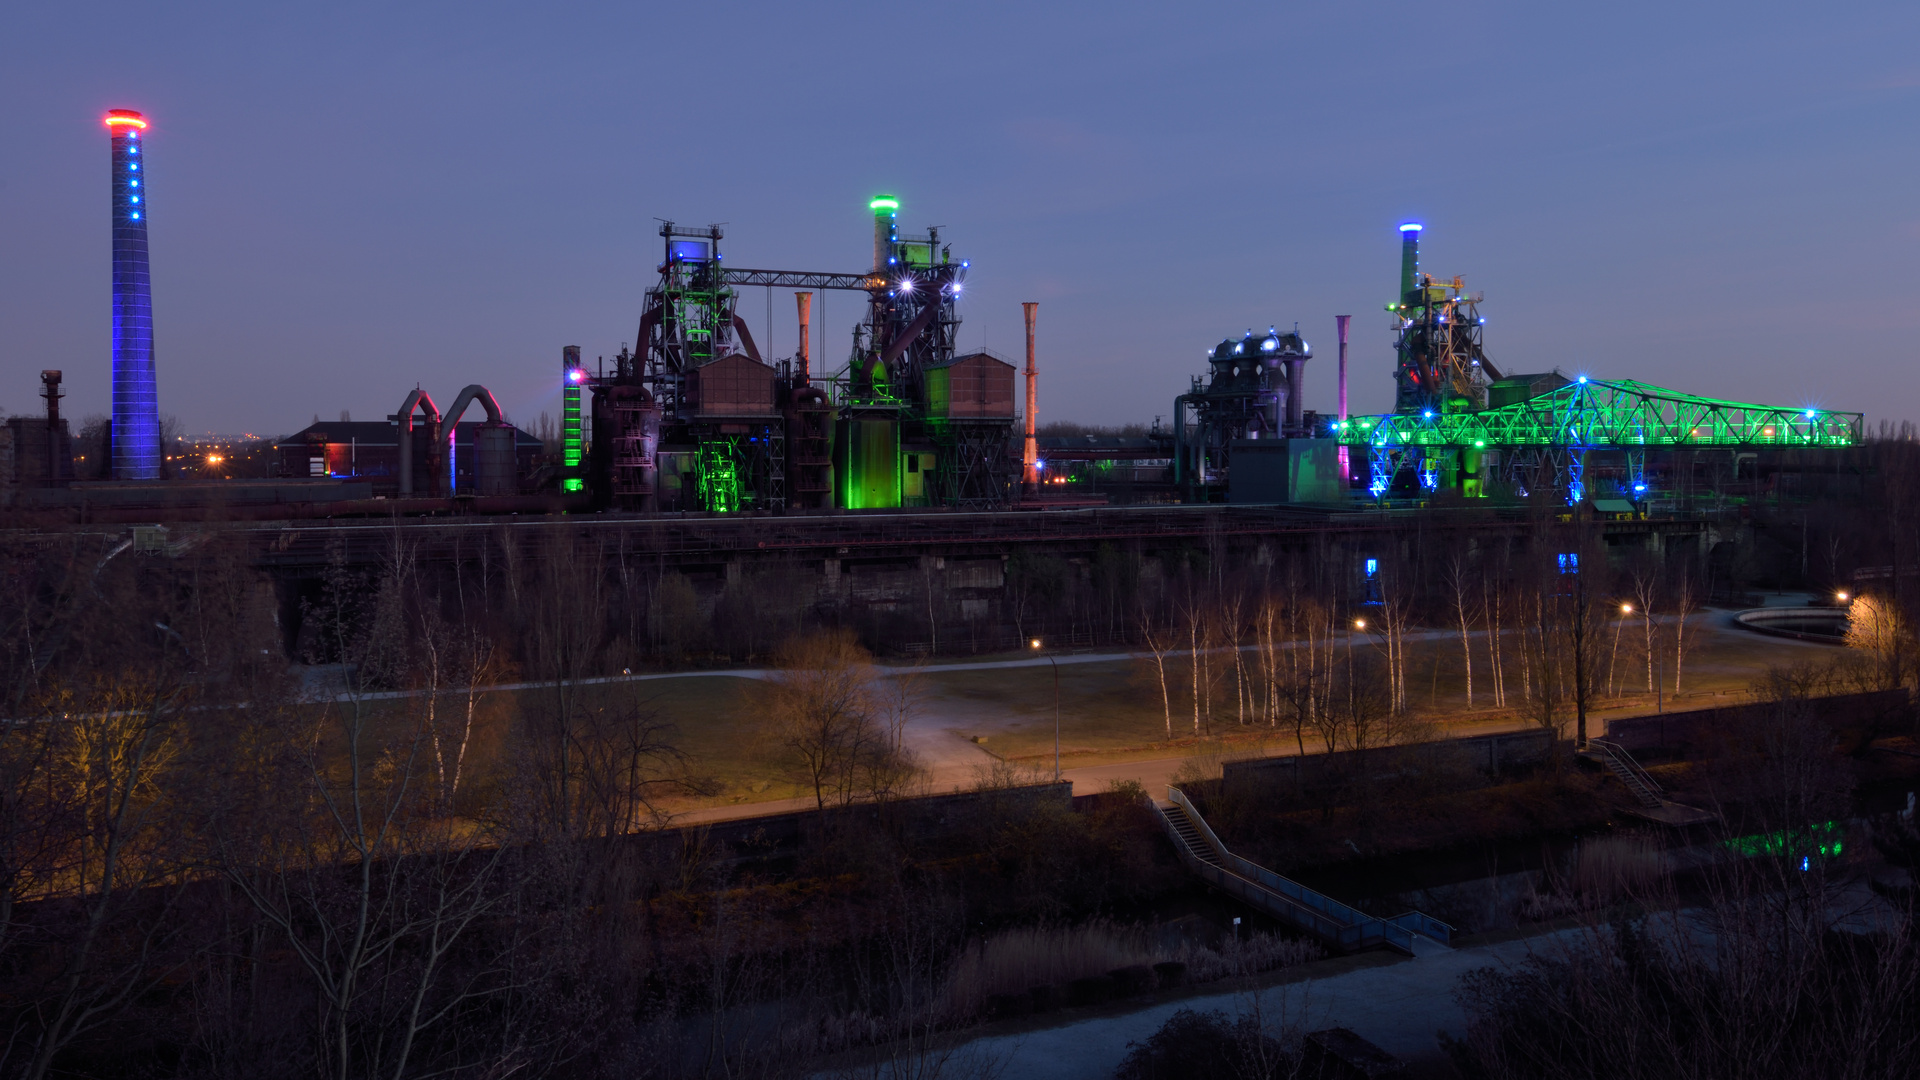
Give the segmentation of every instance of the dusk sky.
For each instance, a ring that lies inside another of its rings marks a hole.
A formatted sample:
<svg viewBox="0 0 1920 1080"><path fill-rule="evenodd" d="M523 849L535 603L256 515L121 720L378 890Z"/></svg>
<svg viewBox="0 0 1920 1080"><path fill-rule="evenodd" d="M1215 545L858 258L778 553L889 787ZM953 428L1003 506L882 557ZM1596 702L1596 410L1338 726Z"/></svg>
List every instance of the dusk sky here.
<svg viewBox="0 0 1920 1080"><path fill-rule="evenodd" d="M1487 354L1504 369L1639 379L1711 396L1862 411L1873 421L1920 418L1914 288L1920 243L1920 5L1475 3L1299 5L965 4L62 4L10 6L0 56L0 409L35 412L39 369L65 369L70 417L106 412L110 368L107 108L145 112L159 407L189 430L283 435L320 418L382 419L418 383L444 404L469 382L488 385L517 422L557 410L561 346L609 356L631 339L661 251L655 219L726 224L728 263L753 268L860 271L870 263L869 196L898 194L903 232L937 225L971 267L960 343L1021 352L1020 301L1040 301L1041 418L1115 424L1163 416L1220 337L1295 322L1314 347L1307 406L1333 408L1336 314L1354 315L1351 387L1356 412L1391 407L1391 301L1402 220L1426 222L1423 268L1485 293ZM842 365L859 297L827 297L828 369ZM773 354L793 353L793 299L775 295ZM768 317L764 291L748 289L740 307L758 336Z"/></svg>

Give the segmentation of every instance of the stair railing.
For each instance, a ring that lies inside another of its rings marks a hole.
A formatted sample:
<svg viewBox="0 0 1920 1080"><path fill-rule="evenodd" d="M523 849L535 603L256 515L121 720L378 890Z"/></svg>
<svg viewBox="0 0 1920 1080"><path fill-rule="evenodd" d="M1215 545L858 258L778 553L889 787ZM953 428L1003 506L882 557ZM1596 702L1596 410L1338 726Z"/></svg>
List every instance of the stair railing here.
<svg viewBox="0 0 1920 1080"><path fill-rule="evenodd" d="M1227 890L1266 909L1284 905L1282 910L1269 910L1272 914L1293 921L1344 950L1386 944L1412 954L1414 933L1449 943L1452 927L1415 910L1389 919L1375 917L1284 877L1235 854L1227 849L1181 789L1169 786L1169 799L1180 809L1203 843L1208 844L1220 861L1220 867L1207 863L1193 852L1191 868L1209 881L1224 877L1257 886L1260 896L1252 899L1235 887ZM1181 848L1186 847L1170 817L1162 812L1161 817Z"/></svg>
<svg viewBox="0 0 1920 1080"><path fill-rule="evenodd" d="M1607 740L1589 739L1588 746L1600 748L1612 762L1616 763L1639 783L1645 787L1649 795L1656 799L1662 798L1665 794L1665 790L1631 755L1624 747L1617 743Z"/></svg>

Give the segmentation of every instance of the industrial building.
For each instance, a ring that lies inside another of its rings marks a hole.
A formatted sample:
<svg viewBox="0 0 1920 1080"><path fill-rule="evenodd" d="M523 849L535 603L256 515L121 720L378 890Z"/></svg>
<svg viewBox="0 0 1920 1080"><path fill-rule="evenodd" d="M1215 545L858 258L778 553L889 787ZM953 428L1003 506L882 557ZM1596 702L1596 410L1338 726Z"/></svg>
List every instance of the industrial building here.
<svg viewBox="0 0 1920 1080"><path fill-rule="evenodd" d="M1861 414L1715 400L1647 384L1551 371L1505 374L1486 353L1480 295L1420 270L1421 224L1401 225L1400 285L1390 305L1396 362L1394 411L1358 417L1347 413L1348 316L1338 316L1338 412L1328 417L1304 407L1312 348L1296 323L1230 335L1206 351L1206 366L1173 400L1172 424L1135 437L1039 437L1033 304L1027 304L1026 408L1017 408L1014 361L984 349L958 349L959 304L970 265L935 228L903 235L895 196L871 199L872 264L855 272L744 269L725 265L724 229L661 223L657 279L643 296L634 346L589 365L574 345L561 349L559 445L549 447L511 424L485 386L464 387L445 414L417 387L383 423L316 423L274 444L274 502L293 500L306 482L330 514L351 513L352 492L408 502L366 512L611 510L636 513L785 514L838 511L1059 509L1135 503L1284 504L1348 511L1482 499L1498 504L1546 496L1609 513L1692 509L1701 491L1724 492L1771 469L1778 452L1816 456L1860 442ZM142 114L116 108L104 119L111 136L113 259L113 400L102 479L143 484L167 474L158 423L147 235L149 208ZM73 441L58 414L59 372L46 372L47 416L6 422L0 476L13 491L73 485ZM791 357L768 356L738 310L743 289L793 290L798 347ZM859 295L863 309L842 354L820 364L813 355L812 301L835 290ZM44 507L95 502L46 493L26 500ZM114 505L131 507L147 497L117 489ZM152 505L192 501L179 490Z"/></svg>
<svg viewBox="0 0 1920 1080"><path fill-rule="evenodd" d="M60 416L59 403L65 392L61 389L62 371L44 370L40 373L45 407L44 418L19 416L8 418L0 429L0 480L8 488L59 488L73 480L73 449L67 421Z"/></svg>
<svg viewBox="0 0 1920 1080"><path fill-rule="evenodd" d="M1442 283L1419 271L1420 224L1403 224L1399 299L1387 306L1397 323L1396 410L1379 416L1341 417L1327 428L1357 462L1364 454L1366 494L1376 503L1449 494L1467 498L1523 499L1544 492L1575 506L1602 500L1638 511L1701 486L1703 472L1738 475L1741 462L1774 451L1822 451L1857 445L1863 434L1862 414L1810 408L1773 406L1703 397L1632 380L1610 380L1558 372L1503 376L1483 352L1479 294L1468 294L1460 277Z"/></svg>
<svg viewBox="0 0 1920 1080"><path fill-rule="evenodd" d="M457 496L517 494L534 481L545 446L540 440L504 422L462 421L435 433L427 422L420 423L404 434L414 452L406 456L407 494ZM370 481L373 495L393 497L402 494L401 424L396 420L318 422L275 443L278 476Z"/></svg>
<svg viewBox="0 0 1920 1080"><path fill-rule="evenodd" d="M591 492L595 506L644 511L771 512L919 507L1003 508L1013 500L1017 460L1010 449L1015 412L1012 363L988 352L958 353L956 305L969 263L955 259L937 231L902 236L897 226L899 200L884 195L873 200L873 265L861 273L740 269L723 266L722 228L688 229L664 222L658 281L646 294L634 348L587 371L575 347L562 350L564 486ZM842 367L816 375L809 346L812 291L841 290L865 294L866 308ZM792 358L764 357L736 306L744 287L795 288L799 349ZM582 390L591 397L583 415Z"/></svg>
<svg viewBox="0 0 1920 1080"><path fill-rule="evenodd" d="M1823 451L1853 446L1862 438L1862 414L1710 399L1631 380L1609 380L1558 371L1505 375L1484 351L1483 295L1468 292L1461 277L1439 282L1419 268L1420 223L1402 224L1400 289L1388 307L1395 335L1395 410L1375 416L1347 415L1347 316L1340 316L1339 413L1325 418L1301 407L1302 370L1312 350L1297 331L1248 332L1208 350L1209 370L1174 400L1173 482L1183 502L1286 503L1379 507L1426 504L1437 498L1518 502L1539 493L1606 512L1644 513L1754 471L1775 451Z"/></svg>

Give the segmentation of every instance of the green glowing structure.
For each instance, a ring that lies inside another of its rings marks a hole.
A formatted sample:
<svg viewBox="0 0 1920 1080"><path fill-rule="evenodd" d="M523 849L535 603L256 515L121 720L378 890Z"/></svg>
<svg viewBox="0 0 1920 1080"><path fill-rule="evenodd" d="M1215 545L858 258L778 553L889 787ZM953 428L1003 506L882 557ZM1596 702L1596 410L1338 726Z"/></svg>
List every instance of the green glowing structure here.
<svg viewBox="0 0 1920 1080"><path fill-rule="evenodd" d="M1781 830L1732 838L1723 842L1727 849L1742 857L1784 857L1809 861L1815 857L1823 859L1838 857L1842 854L1844 829L1838 821L1829 821L1800 829Z"/></svg>
<svg viewBox="0 0 1920 1080"><path fill-rule="evenodd" d="M586 374L580 360L580 347L568 346L563 349L563 392L561 425L563 464L562 490L570 493L584 491L585 481L581 474L583 460L581 390Z"/></svg>
<svg viewBox="0 0 1920 1080"><path fill-rule="evenodd" d="M742 479L738 465L741 456L737 438L720 437L700 440L697 459L697 480L702 507L710 512L729 513L740 511L745 503Z"/></svg>
<svg viewBox="0 0 1920 1080"><path fill-rule="evenodd" d="M1559 389L1519 403L1479 411L1451 412L1436 410L1357 417L1332 424L1332 435L1343 445L1365 448L1484 448L1489 447L1634 448L1852 446L1862 438L1862 414L1808 409L1795 409L1699 397L1630 380L1606 381L1582 378Z"/></svg>
<svg viewBox="0 0 1920 1080"><path fill-rule="evenodd" d="M1367 490L1376 499L1385 499L1404 470L1415 474L1422 495L1446 488L1479 497L1498 487L1524 497L1532 490L1558 490L1572 506L1587 498L1589 452L1607 452L1598 464L1611 471L1625 464L1617 495L1635 504L1649 499L1647 451L1787 449L1832 449L1853 446L1863 438L1862 414L1707 398L1631 380L1568 379L1557 373L1503 376L1482 348L1481 295L1467 292L1461 278L1440 281L1420 271L1419 246L1423 225L1412 221L1401 225L1402 251L1399 297L1386 308L1397 320L1396 404L1393 413L1329 421L1324 429L1339 445L1367 451L1371 481Z"/></svg>

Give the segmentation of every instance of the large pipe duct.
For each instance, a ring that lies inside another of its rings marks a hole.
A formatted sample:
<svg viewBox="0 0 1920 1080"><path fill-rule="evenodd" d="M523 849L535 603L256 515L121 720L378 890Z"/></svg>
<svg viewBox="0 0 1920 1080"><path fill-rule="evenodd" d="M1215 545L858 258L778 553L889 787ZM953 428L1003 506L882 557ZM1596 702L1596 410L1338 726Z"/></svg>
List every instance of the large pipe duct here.
<svg viewBox="0 0 1920 1080"><path fill-rule="evenodd" d="M757 362L763 362L760 354L744 318L736 314L733 318L733 326L748 357Z"/></svg>
<svg viewBox="0 0 1920 1080"><path fill-rule="evenodd" d="M892 259L892 249L894 230L899 204L897 198L891 195L879 195L870 201L870 208L874 216L874 260L873 273L885 273Z"/></svg>
<svg viewBox="0 0 1920 1080"><path fill-rule="evenodd" d="M941 304L936 300L929 300L918 315L885 347L880 358L883 364L890 366L932 323L940 311Z"/></svg>
<svg viewBox="0 0 1920 1080"><path fill-rule="evenodd" d="M1288 387L1285 428L1285 434L1290 437L1301 436L1304 423L1304 365L1307 357L1288 357L1286 361L1286 372Z"/></svg>
<svg viewBox="0 0 1920 1080"><path fill-rule="evenodd" d="M417 386L406 398L400 411L393 418L399 425L399 494L404 495L414 494L413 455L413 421L415 409L424 409L429 448L436 445L435 438L439 429L441 417L431 398Z"/></svg>
<svg viewBox="0 0 1920 1080"><path fill-rule="evenodd" d="M447 471L447 493L457 495L457 449L458 423L466 408L476 401L481 404L486 418L475 433L473 475L475 493L481 495L513 494L516 468L514 456L512 427L506 423L496 400L484 386L474 384L463 388L441 420Z"/></svg>
<svg viewBox="0 0 1920 1080"><path fill-rule="evenodd" d="M1037 375L1035 341L1035 330L1038 302L1022 302L1026 336L1026 356L1025 387L1026 391L1025 432L1023 447L1023 482L1029 494L1037 494L1040 480L1038 466L1036 428L1037 410Z"/></svg>
<svg viewBox="0 0 1920 1080"><path fill-rule="evenodd" d="M1419 237L1423 227L1420 223L1408 222L1399 227L1403 239L1400 293L1397 303L1405 304L1409 293L1415 289L1418 279L1418 247Z"/></svg>
<svg viewBox="0 0 1920 1080"><path fill-rule="evenodd" d="M810 331L810 311L812 292L796 291L794 295L796 301L798 320L798 339L796 387L805 387L811 384L809 339Z"/></svg>

